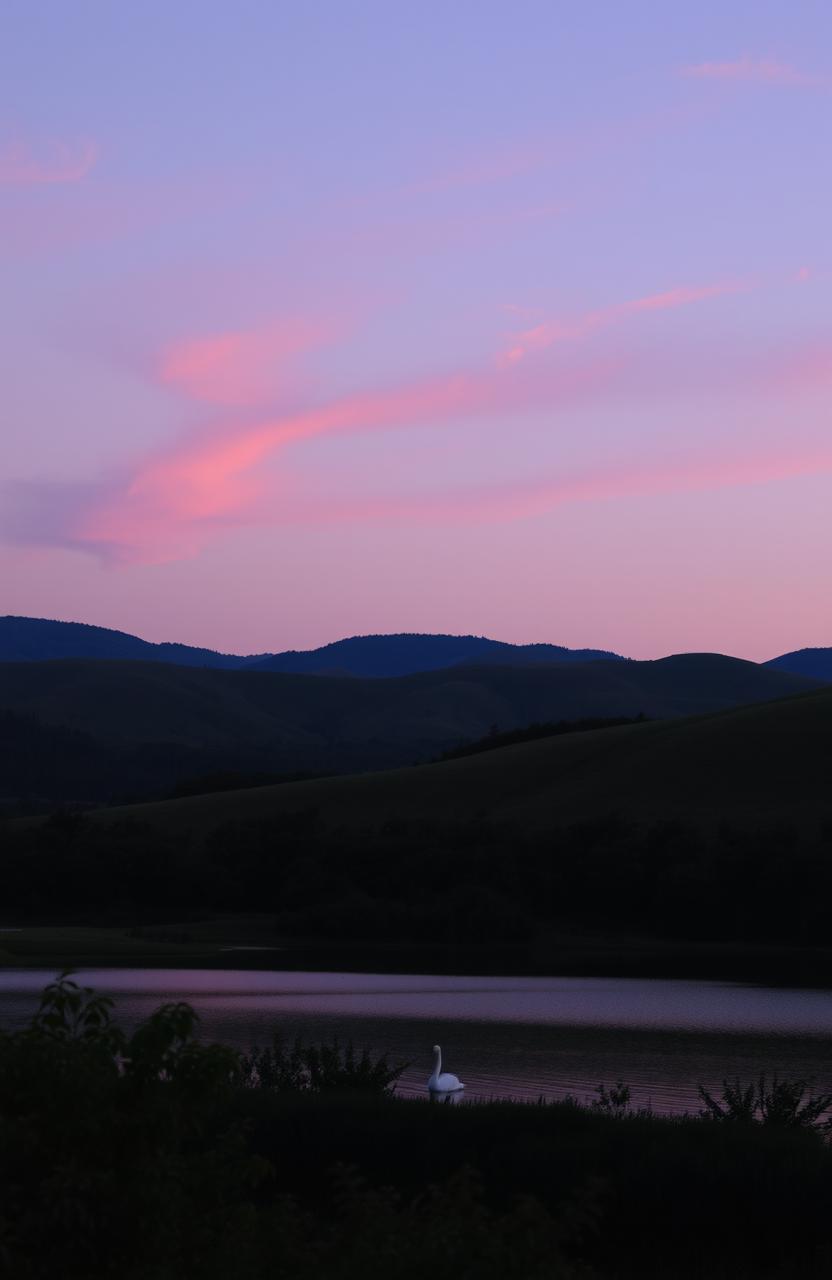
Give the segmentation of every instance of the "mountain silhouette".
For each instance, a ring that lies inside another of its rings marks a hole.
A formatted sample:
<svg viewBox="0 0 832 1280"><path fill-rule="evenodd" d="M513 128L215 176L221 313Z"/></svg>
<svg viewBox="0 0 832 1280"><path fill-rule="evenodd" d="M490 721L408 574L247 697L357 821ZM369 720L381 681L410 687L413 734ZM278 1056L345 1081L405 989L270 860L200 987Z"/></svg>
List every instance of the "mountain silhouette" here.
<svg viewBox="0 0 832 1280"><path fill-rule="evenodd" d="M574 650L551 644L514 645L482 637L421 634L368 635L343 639L312 650L253 655L235 655L174 643L152 643L123 632L81 623L12 616L0 617L0 662L44 661L67 658L135 660L226 670L255 668L260 670L304 674L336 674L370 677L398 676L474 662L519 666L551 663L582 662L595 659L622 660L619 655L602 650L586 649Z"/></svg>
<svg viewBox="0 0 832 1280"><path fill-rule="evenodd" d="M775 669L822 680L832 681L832 648L803 648L780 656L767 662L766 666Z"/></svg>
<svg viewBox="0 0 832 1280"><path fill-rule="evenodd" d="M560 663L579 663L596 660L624 661L619 654L590 648L574 650L551 644L515 645L483 637L406 633L402 634L361 636L340 640L311 651L291 651L262 658L252 664L254 669L292 673L347 674L362 677L394 677L464 665L478 664L520 666Z"/></svg>
<svg viewBox="0 0 832 1280"><path fill-rule="evenodd" d="M80 623L8 615L0 618L0 662L29 662L71 658L153 661L188 666L234 669L260 657L245 658L175 643L152 643L121 631Z"/></svg>

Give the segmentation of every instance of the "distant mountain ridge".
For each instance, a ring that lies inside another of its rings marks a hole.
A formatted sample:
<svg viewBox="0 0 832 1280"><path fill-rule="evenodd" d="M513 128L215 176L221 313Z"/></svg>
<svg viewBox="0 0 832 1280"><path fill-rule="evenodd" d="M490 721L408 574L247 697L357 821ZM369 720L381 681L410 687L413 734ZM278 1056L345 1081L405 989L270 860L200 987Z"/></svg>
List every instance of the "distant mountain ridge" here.
<svg viewBox="0 0 832 1280"><path fill-rule="evenodd" d="M480 636L421 633L400 633L346 637L315 649L243 655L221 653L212 649L175 643L153 643L122 631L80 623L9 615L0 617L0 662L34 662L76 658L167 663L184 667L362 677L395 677L471 665L532 666L584 663L592 661L631 661L616 652L597 649L574 649L547 643L517 645ZM776 657L758 665L820 681L832 681L832 648L808 647Z"/></svg>
<svg viewBox="0 0 832 1280"><path fill-rule="evenodd" d="M222 654L212 650L173 643L152 643L121 631L80 623L7 615L0 618L0 662L22 662L77 658L152 661L184 666L209 667L220 669L236 669L267 655L256 655L250 658Z"/></svg>
<svg viewBox="0 0 832 1280"><path fill-rule="evenodd" d="M784 654L763 664L771 668L820 680L832 681L832 648L805 648Z"/></svg>
<svg viewBox="0 0 832 1280"><path fill-rule="evenodd" d="M172 643L153 643L120 631L85 624L8 615L0 618L0 662L45 661L72 658L127 660L161 662L181 666L231 670L248 669L299 674L346 675L364 677L396 677L473 663L523 666L598 660L624 661L620 654L594 649L574 650L551 644L515 645L482 637L406 633L349 637L312 650L250 655L223 654L213 650Z"/></svg>
<svg viewBox="0 0 832 1280"><path fill-rule="evenodd" d="M483 637L401 633L389 635L373 635L347 638L310 651L289 651L259 659L250 664L250 669L298 674L346 674L359 677L396 677L466 665L531 666L568 663L580 663L598 660L627 661L622 656L608 651L589 649L574 650L551 644L516 645Z"/></svg>

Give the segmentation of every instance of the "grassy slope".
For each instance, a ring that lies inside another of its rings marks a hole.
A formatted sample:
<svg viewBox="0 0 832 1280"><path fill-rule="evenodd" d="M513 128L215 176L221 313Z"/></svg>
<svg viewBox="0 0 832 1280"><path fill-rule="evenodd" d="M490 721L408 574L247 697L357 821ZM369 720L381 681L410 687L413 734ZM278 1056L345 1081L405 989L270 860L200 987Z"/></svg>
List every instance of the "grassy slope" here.
<svg viewBox="0 0 832 1280"><path fill-rule="evenodd" d="M283 813L315 808L329 825L376 826L391 818L434 817L459 821L479 816L539 827L617 812L640 818L679 817L694 820L734 819L746 823L772 819L811 820L832 816L832 690L700 717L609 729L526 743L458 760L374 774L334 778L204 796L100 812L101 821L129 815L173 828L209 829L225 821L265 819Z"/></svg>

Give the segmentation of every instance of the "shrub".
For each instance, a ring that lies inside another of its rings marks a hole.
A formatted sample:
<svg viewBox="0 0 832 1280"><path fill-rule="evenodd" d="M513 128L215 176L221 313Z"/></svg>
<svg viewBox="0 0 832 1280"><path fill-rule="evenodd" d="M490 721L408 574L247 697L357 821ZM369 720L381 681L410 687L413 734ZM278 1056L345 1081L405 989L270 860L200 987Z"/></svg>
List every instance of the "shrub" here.
<svg viewBox="0 0 832 1280"><path fill-rule="evenodd" d="M280 1033L275 1033L271 1047L261 1049L257 1047L240 1059L240 1080L246 1086L278 1092L326 1092L341 1090L387 1095L394 1091L396 1083L406 1068L408 1063L390 1064L386 1054L374 1059L366 1047L358 1058L351 1040L343 1050L336 1039L318 1044L305 1043L298 1037L290 1049Z"/></svg>
<svg viewBox="0 0 832 1280"><path fill-rule="evenodd" d="M591 1102L591 1109L619 1117L630 1113L631 1105L631 1089L619 1079L615 1085L608 1088L603 1083L598 1085L596 1089L597 1098Z"/></svg>
<svg viewBox="0 0 832 1280"><path fill-rule="evenodd" d="M832 1093L816 1095L806 1094L812 1082L805 1080L781 1080L775 1075L769 1083L765 1074L761 1074L757 1082L744 1085L737 1078L733 1081L723 1080L722 1101L715 1099L700 1083L697 1093L706 1106L699 1114L704 1118L720 1122L749 1123L756 1121L765 1125L786 1128L810 1130L826 1134L832 1131Z"/></svg>
<svg viewBox="0 0 832 1280"><path fill-rule="evenodd" d="M199 1275L225 1280L238 1275L234 1251L246 1229L250 1188L266 1177L270 1166L248 1152L243 1131L229 1106L236 1055L224 1046L198 1044L194 1037L197 1015L186 1005L162 1006L129 1037L112 1022L110 1000L82 987L65 974L47 987L29 1028L0 1035L0 1273L27 1279L61 1276L63 1280L121 1276L166 1280L190 1273L191 1259L203 1259Z"/></svg>

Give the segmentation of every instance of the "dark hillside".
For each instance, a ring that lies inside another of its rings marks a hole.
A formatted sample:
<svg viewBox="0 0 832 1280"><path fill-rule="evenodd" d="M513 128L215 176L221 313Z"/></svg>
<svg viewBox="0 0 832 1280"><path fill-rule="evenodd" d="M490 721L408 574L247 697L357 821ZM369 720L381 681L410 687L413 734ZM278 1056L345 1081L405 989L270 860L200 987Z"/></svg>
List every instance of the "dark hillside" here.
<svg viewBox="0 0 832 1280"><path fill-rule="evenodd" d="M174 741L203 746L266 742L296 745L355 742L399 743L418 754L484 735L493 724L505 730L539 720L645 715L660 718L710 711L808 690L818 682L719 655L679 655L654 662L597 662L565 666L456 668L381 681L244 671L225 671L131 662L62 661L38 664L0 664L0 707L123 742Z"/></svg>
<svg viewBox="0 0 832 1280"><path fill-rule="evenodd" d="M7 918L14 922L196 921L230 913L267 915L269 937L282 947L288 940L325 948L327 969L346 965L344 945L392 947L386 964L401 965L392 951L403 944L482 949L477 964L494 973L491 949L510 947L519 971L670 973L676 965L698 976L735 976L784 978L782 946L801 950L789 972L796 981L829 982L832 809L832 690L704 716L558 735L436 764L192 796L182 799L7 824L3 833L0 865ZM752 943L757 959L741 950Z"/></svg>
<svg viewBox="0 0 832 1280"><path fill-rule="evenodd" d="M564 823L591 821L610 813L639 820L669 819L711 824L725 819L751 825L781 821L798 825L832 820L832 690L704 716L557 736L445 762L389 772L327 779L179 800L118 812L173 830L208 831L226 822L260 822L299 812L315 812L318 822L329 828L379 829L391 821L486 821L507 823L526 830L545 830Z"/></svg>
<svg viewBox="0 0 832 1280"><path fill-rule="evenodd" d="M226 770L286 775L350 772L394 767L428 759L496 730L510 731L536 722L645 717L661 719L763 700L814 687L811 681L719 655L685 655L650 663L599 662L521 667L488 666L462 667L385 680L298 675L257 671L226 671L152 663L71 660L0 665L0 711L14 713L4 724L3 747L8 766L0 781L0 796L90 800L158 795L194 775ZM62 753L45 739L53 728L85 734L83 750ZM32 746L33 722L44 739L44 768L40 777ZM15 734L22 734L19 760Z"/></svg>

